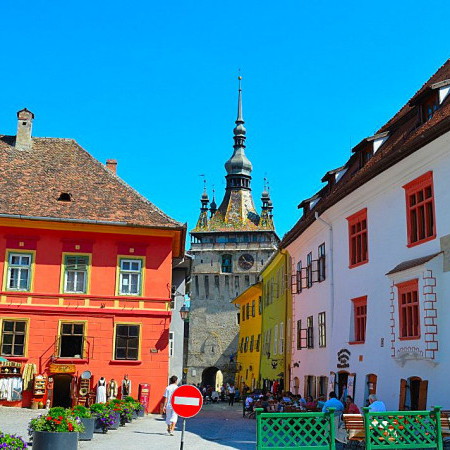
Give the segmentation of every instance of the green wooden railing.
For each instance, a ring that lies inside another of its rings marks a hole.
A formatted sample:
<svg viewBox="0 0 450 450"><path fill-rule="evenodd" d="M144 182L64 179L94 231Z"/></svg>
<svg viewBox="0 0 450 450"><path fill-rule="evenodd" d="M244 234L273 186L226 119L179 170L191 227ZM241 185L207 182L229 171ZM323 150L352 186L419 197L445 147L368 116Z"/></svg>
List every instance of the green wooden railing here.
<svg viewBox="0 0 450 450"><path fill-rule="evenodd" d="M431 411L404 411L370 412L368 408L363 408L364 423L366 440L366 450L383 448L390 449L433 449L442 450L443 448L440 414L441 407L436 407Z"/></svg>
<svg viewBox="0 0 450 450"><path fill-rule="evenodd" d="M335 421L334 408L330 408L330 411L325 413L312 412L308 413L264 413L262 408L256 408L257 430L257 450L272 449L297 448L316 450L335 450Z"/></svg>

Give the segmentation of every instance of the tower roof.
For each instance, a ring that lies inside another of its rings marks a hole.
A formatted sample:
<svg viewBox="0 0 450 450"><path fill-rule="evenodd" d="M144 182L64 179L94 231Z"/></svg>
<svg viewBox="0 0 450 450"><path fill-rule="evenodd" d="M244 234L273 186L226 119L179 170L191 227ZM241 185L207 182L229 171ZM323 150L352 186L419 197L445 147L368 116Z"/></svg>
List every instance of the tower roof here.
<svg viewBox="0 0 450 450"><path fill-rule="evenodd" d="M211 206L211 218L206 222L200 219L192 232L254 231L274 231L273 222L267 223L263 223L260 216L256 210L250 188L252 165L245 153L246 130L244 123L242 101L242 77L239 76L237 115L233 132L234 137L233 153L231 157L225 164L227 185L224 197L220 205L216 211L215 204Z"/></svg>

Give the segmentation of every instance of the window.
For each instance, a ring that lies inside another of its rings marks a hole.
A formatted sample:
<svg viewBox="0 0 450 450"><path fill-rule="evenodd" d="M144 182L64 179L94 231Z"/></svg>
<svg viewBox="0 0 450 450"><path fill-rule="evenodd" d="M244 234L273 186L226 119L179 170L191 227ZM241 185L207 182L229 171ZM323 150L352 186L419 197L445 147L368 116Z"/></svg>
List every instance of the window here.
<svg viewBox="0 0 450 450"><path fill-rule="evenodd" d="M260 344L261 338L261 334L258 334L257 340L256 342L255 351L259 352L260 350Z"/></svg>
<svg viewBox="0 0 450 450"><path fill-rule="evenodd" d="M260 316L262 313L262 300L261 295L258 300L258 310Z"/></svg>
<svg viewBox="0 0 450 450"><path fill-rule="evenodd" d="M239 276L235 276L235 289L238 290L239 290L240 286L239 280Z"/></svg>
<svg viewBox="0 0 450 450"><path fill-rule="evenodd" d="M278 325L277 323L274 327L274 331L273 334L274 338L273 343L273 355L276 355L278 351Z"/></svg>
<svg viewBox="0 0 450 450"><path fill-rule="evenodd" d="M349 266L350 268L358 266L368 262L368 238L367 215L367 209L364 209L347 218L349 234Z"/></svg>
<svg viewBox="0 0 450 450"><path fill-rule="evenodd" d="M244 352L247 352L248 351L249 337L247 337L249 336L245 337L244 348Z"/></svg>
<svg viewBox="0 0 450 450"><path fill-rule="evenodd" d="M224 254L223 256L222 254L222 273L231 273L232 271L232 255L228 254Z"/></svg>
<svg viewBox="0 0 450 450"><path fill-rule="evenodd" d="M283 353L284 355L284 324L282 321L279 326L279 344L278 353L282 355Z"/></svg>
<svg viewBox="0 0 450 450"><path fill-rule="evenodd" d="M419 309L418 286L418 280L417 279L402 283L397 285L398 291L399 315L399 335L400 339L416 339L420 338L420 322Z"/></svg>
<svg viewBox="0 0 450 450"><path fill-rule="evenodd" d="M246 319L246 312L245 305L242 305L242 312L241 317L242 315L242 321L245 321Z"/></svg>
<svg viewBox="0 0 450 450"><path fill-rule="evenodd" d="M84 323L61 323L60 327L59 346L59 357L64 358L83 358L84 340Z"/></svg>
<svg viewBox="0 0 450 450"><path fill-rule="evenodd" d="M172 357L174 353L174 334L173 332L169 332L169 357Z"/></svg>
<svg viewBox="0 0 450 450"><path fill-rule="evenodd" d="M220 291L220 285L219 276L217 275L215 275L214 278L215 289L218 291Z"/></svg>
<svg viewBox="0 0 450 450"><path fill-rule="evenodd" d="M313 324L313 316L309 316L308 318L307 316L307 348L311 349L314 348L314 343Z"/></svg>
<svg viewBox="0 0 450 450"><path fill-rule="evenodd" d="M195 288L196 294L198 297L199 293L199 279L197 274L194 279L195 281Z"/></svg>
<svg viewBox="0 0 450 450"><path fill-rule="evenodd" d="M301 320L297 320L297 350L299 350L302 348L301 341L302 334L301 331Z"/></svg>
<svg viewBox="0 0 450 450"><path fill-rule="evenodd" d="M89 256L72 255L66 255L64 261L65 268L64 279L64 293L87 293L87 273L89 262Z"/></svg>
<svg viewBox="0 0 450 450"><path fill-rule="evenodd" d="M138 259L121 259L120 262L119 287L119 295L141 295L142 269L142 260Z"/></svg>
<svg viewBox="0 0 450 450"><path fill-rule="evenodd" d="M254 348L254 335L252 335L250 339L250 352L253 352Z"/></svg>
<svg viewBox="0 0 450 450"><path fill-rule="evenodd" d="M25 346L26 328L27 324L26 321L14 320L3 320L2 324L1 343L1 355L6 356L12 356L21 357L25 356Z"/></svg>
<svg viewBox="0 0 450 450"><path fill-rule="evenodd" d="M24 253L9 253L8 260L8 269L7 286L7 290L28 291L30 290L31 271L32 255Z"/></svg>
<svg viewBox="0 0 450 450"><path fill-rule="evenodd" d="M253 317L255 317L255 300L252 300L251 310L252 316Z"/></svg>
<svg viewBox="0 0 450 450"><path fill-rule="evenodd" d="M209 298L209 276L207 275L205 275L204 278L205 297L208 298Z"/></svg>
<svg viewBox="0 0 450 450"><path fill-rule="evenodd" d="M432 239L436 238L434 203L433 176L431 171L403 186L406 196L407 224L408 242L408 246L413 246Z"/></svg>
<svg viewBox="0 0 450 450"><path fill-rule="evenodd" d="M242 336L241 340L240 347L239 346L240 353L243 353L244 347L244 339Z"/></svg>
<svg viewBox="0 0 450 450"><path fill-rule="evenodd" d="M326 276L326 270L325 247L325 243L322 243L318 248L318 281L321 282L325 280Z"/></svg>
<svg viewBox="0 0 450 450"><path fill-rule="evenodd" d="M240 323L240 317L241 315L239 311L236 316L236 325L239 325Z"/></svg>
<svg viewBox="0 0 450 450"><path fill-rule="evenodd" d="M307 256L306 278L306 284L307 288L308 288L312 287L313 283L313 276L312 257L312 252L309 252Z"/></svg>
<svg viewBox="0 0 450 450"><path fill-rule="evenodd" d="M363 296L358 298L352 299L353 305L354 327L354 342L358 342L361 343L365 342L366 329L367 315L367 296Z"/></svg>
<svg viewBox="0 0 450 450"><path fill-rule="evenodd" d="M250 285L250 279L249 275L245 275L244 280L246 288L247 287L251 286Z"/></svg>
<svg viewBox="0 0 450 450"><path fill-rule="evenodd" d="M318 314L318 323L319 343L319 347L322 347L320 348L326 347L326 312L322 312Z"/></svg>
<svg viewBox="0 0 450 450"><path fill-rule="evenodd" d="M298 293L302 292L302 262L300 259L297 264L296 277L297 291Z"/></svg>
<svg viewBox="0 0 450 450"><path fill-rule="evenodd" d="M247 303L246 306L246 318L249 319L250 317L250 303Z"/></svg>
<svg viewBox="0 0 450 450"><path fill-rule="evenodd" d="M139 347L140 325L124 324L117 324L116 327L115 350L115 360L138 360L139 354Z"/></svg>
<svg viewBox="0 0 450 450"><path fill-rule="evenodd" d="M436 91L423 103L421 110L422 108L422 121L425 122L431 119L438 108L439 106L439 97Z"/></svg>

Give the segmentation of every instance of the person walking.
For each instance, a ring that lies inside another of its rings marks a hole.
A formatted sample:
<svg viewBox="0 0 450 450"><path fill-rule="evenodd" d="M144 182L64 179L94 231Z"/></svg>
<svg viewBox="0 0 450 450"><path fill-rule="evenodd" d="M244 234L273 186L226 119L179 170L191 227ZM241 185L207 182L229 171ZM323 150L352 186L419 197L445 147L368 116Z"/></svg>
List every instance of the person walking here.
<svg viewBox="0 0 450 450"><path fill-rule="evenodd" d="M169 382L170 384L166 387L164 395L165 398L163 410L166 416L165 420L167 427L167 431L170 436L174 436L174 430L177 422L178 416L174 411L172 407L171 401L172 395L178 386L177 383L178 378L174 375L175 376L171 376Z"/></svg>
<svg viewBox="0 0 450 450"><path fill-rule="evenodd" d="M228 389L229 401L229 406L233 406L234 404L235 396L235 392L236 394L235 388L233 384L231 384Z"/></svg>

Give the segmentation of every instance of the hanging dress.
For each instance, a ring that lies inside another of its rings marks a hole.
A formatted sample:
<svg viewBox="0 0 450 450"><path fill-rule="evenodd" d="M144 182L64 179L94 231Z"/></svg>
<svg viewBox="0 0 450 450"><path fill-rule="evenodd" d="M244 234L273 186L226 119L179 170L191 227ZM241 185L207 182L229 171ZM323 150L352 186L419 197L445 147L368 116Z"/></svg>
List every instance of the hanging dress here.
<svg viewBox="0 0 450 450"><path fill-rule="evenodd" d="M96 402L99 403L106 403L106 381L102 376L99 381L97 386L96 397Z"/></svg>

